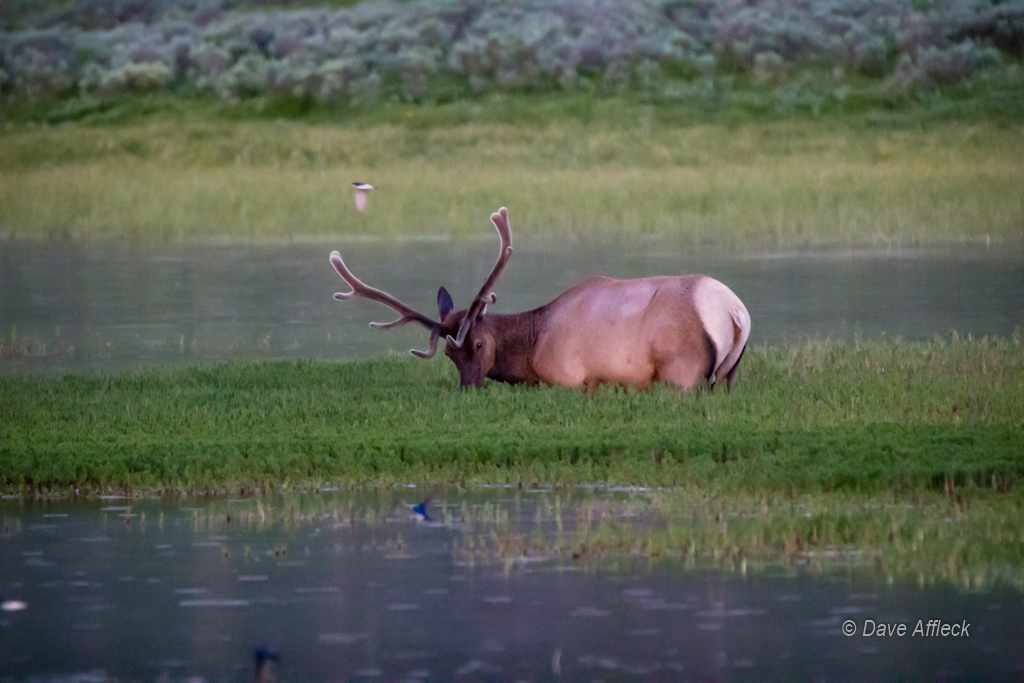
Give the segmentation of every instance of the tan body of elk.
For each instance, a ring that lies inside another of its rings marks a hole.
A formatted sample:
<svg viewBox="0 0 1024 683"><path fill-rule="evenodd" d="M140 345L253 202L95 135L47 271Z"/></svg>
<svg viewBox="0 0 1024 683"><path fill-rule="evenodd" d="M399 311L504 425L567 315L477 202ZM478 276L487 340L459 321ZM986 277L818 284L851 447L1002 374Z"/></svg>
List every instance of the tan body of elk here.
<svg viewBox="0 0 1024 683"><path fill-rule="evenodd" d="M546 305L530 311L510 315L488 314L485 307L496 300L491 290L511 253L511 234L505 207L490 217L501 237L501 249L495 267L468 309L455 311L449 294L442 286L438 293L439 322L422 315L387 294L361 283L347 268L338 252L331 253L331 264L354 291L334 295L340 300L362 297L383 303L402 315L389 324L370 323L373 327L388 328L414 321L431 331L429 349L411 353L424 358L433 357L440 336L446 337L446 353L458 367L461 385L482 387L486 378L511 383L560 385L590 388L602 383L646 388L657 382L669 382L688 388L704 380L712 384L724 377L729 389L750 332L750 316L739 298L724 284L703 275L664 276L622 281L599 276L574 286Z"/></svg>

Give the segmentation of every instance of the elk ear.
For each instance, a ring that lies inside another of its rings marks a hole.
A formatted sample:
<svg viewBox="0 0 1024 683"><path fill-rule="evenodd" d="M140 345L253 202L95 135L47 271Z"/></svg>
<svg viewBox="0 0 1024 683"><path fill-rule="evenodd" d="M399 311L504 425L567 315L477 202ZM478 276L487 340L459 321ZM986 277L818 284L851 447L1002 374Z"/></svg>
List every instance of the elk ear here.
<svg viewBox="0 0 1024 683"><path fill-rule="evenodd" d="M443 320L445 316L453 310L454 306L453 300L447 290L443 286L439 288L437 296L437 303L441 319Z"/></svg>

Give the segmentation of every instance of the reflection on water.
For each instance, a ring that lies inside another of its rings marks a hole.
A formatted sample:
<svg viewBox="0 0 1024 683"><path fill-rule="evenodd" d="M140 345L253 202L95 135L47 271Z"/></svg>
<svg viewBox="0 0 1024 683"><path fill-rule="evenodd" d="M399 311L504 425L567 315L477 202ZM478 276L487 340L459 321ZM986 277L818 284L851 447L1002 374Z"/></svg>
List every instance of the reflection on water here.
<svg viewBox="0 0 1024 683"><path fill-rule="evenodd" d="M260 647L279 680L403 679L534 680L749 678L815 679L974 678L1017 680L1024 674L1024 628L1019 590L1004 582L968 583L969 591L923 574L919 584L889 573L873 547L805 542L794 548L778 541L804 512L772 522L772 513L729 511L705 499L676 501L667 493L566 490L447 491L428 503L429 520L416 520L412 507L424 495L412 489L355 493L341 492L204 501L106 499L87 503L4 501L0 593L26 603L26 609L0 615L0 669L5 679L42 679L249 680ZM912 636L917 621L969 625L966 637ZM908 625L905 636L863 636L865 622ZM857 636L842 634L847 620L856 622ZM893 513L879 511L887 526Z"/></svg>
<svg viewBox="0 0 1024 683"><path fill-rule="evenodd" d="M0 372L64 369L115 369L133 365L214 361L232 358L359 358L422 347L426 336L416 325L384 332L368 329L367 321L391 319L392 313L376 303L335 303L332 292L347 289L327 262L330 249L339 248L356 275L428 314L434 314L436 287L446 285L459 305L468 301L493 265L497 242L487 233L481 239L457 245L444 241L354 242L283 245L142 245L0 241ZM539 251L521 243L498 285L495 312L514 312L542 305L584 278L598 273L623 278L699 271L725 281L744 301L752 315L752 343L778 343L815 336L846 340L887 335L921 340L956 329L962 334L1008 336L1024 322L1024 247L951 247L925 251L842 251L737 256L717 252L695 253L649 241L630 245L575 245Z"/></svg>

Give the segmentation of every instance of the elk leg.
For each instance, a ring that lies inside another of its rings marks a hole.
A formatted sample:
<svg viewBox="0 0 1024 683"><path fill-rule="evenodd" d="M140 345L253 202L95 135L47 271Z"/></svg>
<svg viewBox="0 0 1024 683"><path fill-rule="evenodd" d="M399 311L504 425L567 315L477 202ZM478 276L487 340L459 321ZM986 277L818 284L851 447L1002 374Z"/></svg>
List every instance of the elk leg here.
<svg viewBox="0 0 1024 683"><path fill-rule="evenodd" d="M726 376L726 388L727 393L731 393L731 383L735 375L736 371L745 351L745 344L743 350L742 348L739 356L736 361L728 372Z"/></svg>

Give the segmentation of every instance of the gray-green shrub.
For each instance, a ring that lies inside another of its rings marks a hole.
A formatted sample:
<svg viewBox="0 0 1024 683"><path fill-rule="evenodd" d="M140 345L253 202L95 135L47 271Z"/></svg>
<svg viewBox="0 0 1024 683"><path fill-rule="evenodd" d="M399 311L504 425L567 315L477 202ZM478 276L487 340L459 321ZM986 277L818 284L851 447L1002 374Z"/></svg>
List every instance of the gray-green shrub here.
<svg viewBox="0 0 1024 683"><path fill-rule="evenodd" d="M410 101L430 95L432 80L440 75L460 81L465 92L495 89L572 89L584 82L609 89L663 90L667 81L688 81L720 71L748 71L759 81L780 86L797 67L830 65L839 79L848 73L890 79L897 89L953 84L1008 57L1018 59L1024 50L1024 1L949 0L922 5L911 0L780 0L749 5L720 0L697 3L657 0L610 4L585 0L515 0L510 2L419 0L402 4L378 0L344 8L267 9L242 11L215 4L167 0L152 4L142 14L127 3L117 11L128 20L111 25L99 21L101 0L82 0L73 10L30 13L21 23L37 25L0 33L0 87L30 97L156 89L184 83L231 100L267 93L334 101L375 99L383 90Z"/></svg>

